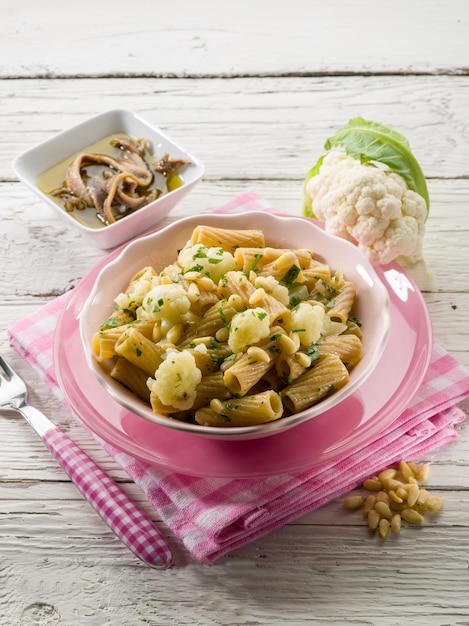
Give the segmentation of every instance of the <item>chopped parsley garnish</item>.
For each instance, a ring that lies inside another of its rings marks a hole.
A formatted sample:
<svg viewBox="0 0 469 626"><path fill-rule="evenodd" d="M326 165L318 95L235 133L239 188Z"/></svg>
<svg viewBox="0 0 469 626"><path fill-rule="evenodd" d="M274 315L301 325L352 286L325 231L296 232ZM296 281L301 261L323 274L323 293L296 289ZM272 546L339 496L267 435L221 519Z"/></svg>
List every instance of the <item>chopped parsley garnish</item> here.
<svg viewBox="0 0 469 626"><path fill-rule="evenodd" d="M192 267L188 269L183 271L184 274L191 272L200 272L203 270L203 266L199 264L197 264Z"/></svg>
<svg viewBox="0 0 469 626"><path fill-rule="evenodd" d="M235 359L237 355L238 354L234 353L230 355L223 359L224 362L228 362Z"/></svg>
<svg viewBox="0 0 469 626"><path fill-rule="evenodd" d="M336 294L338 293L338 290L333 287L323 280L320 281L320 282L323 289L331 294L335 295Z"/></svg>
<svg viewBox="0 0 469 626"><path fill-rule="evenodd" d="M361 318L357 317L351 317L347 319L349 320L348 321L355 324L360 327L362 326L362 322Z"/></svg>
<svg viewBox="0 0 469 626"><path fill-rule="evenodd" d="M280 280L280 282L285 284L288 285L293 285L295 282L300 272L300 268L296 265L292 265L290 268Z"/></svg>
<svg viewBox="0 0 469 626"><path fill-rule="evenodd" d="M263 256L263 254L259 253L258 253L254 255L254 259L250 267L247 269L246 273L247 277L249 275L251 271L254 271L260 260Z"/></svg>
<svg viewBox="0 0 469 626"><path fill-rule="evenodd" d="M221 306L219 306L217 310L218 310L219 314L224 325L228 330L230 329L230 325L223 310Z"/></svg>
<svg viewBox="0 0 469 626"><path fill-rule="evenodd" d="M113 316L112 316L108 318L108 319L102 327L103 328L107 327L111 327L114 328L119 326L119 321L117 317Z"/></svg>
<svg viewBox="0 0 469 626"><path fill-rule="evenodd" d="M320 355L319 351L316 345L312 344L306 348L303 352L308 356L309 356L312 362L318 359L319 359Z"/></svg>

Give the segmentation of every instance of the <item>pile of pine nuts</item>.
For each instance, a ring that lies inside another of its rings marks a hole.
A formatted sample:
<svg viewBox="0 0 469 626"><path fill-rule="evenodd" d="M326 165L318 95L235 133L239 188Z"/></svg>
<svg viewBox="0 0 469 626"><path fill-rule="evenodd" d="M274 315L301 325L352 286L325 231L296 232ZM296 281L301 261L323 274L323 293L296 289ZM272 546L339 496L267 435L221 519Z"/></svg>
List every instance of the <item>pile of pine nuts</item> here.
<svg viewBox="0 0 469 626"><path fill-rule="evenodd" d="M443 505L443 496L431 496L429 492L419 485L426 483L429 477L429 467L427 463L419 464L401 460L397 467L385 469L377 475L364 481L363 488L370 493L366 495L349 495L344 500L344 507L349 510L357 510L362 509L370 530L377 533L384 540L390 532L396 533L400 532L403 521L409 524L422 524L424 520L424 514L439 512Z"/></svg>

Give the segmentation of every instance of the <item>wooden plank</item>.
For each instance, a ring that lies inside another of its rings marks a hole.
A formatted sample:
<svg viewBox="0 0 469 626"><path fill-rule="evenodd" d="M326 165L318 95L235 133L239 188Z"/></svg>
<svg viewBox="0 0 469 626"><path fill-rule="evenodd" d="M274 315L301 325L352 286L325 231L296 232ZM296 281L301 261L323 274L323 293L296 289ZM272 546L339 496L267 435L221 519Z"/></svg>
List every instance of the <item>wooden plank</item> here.
<svg viewBox="0 0 469 626"><path fill-rule="evenodd" d="M3 269L6 280L0 282L1 304L15 304L19 301L46 301L71 289L106 253L85 240L64 221L60 220L54 212L20 183L0 184L0 211L3 217L0 233L0 247L8 253ZM461 291L460 275L466 265L461 250L468 247L467 229L461 225L467 208L468 180L434 180L428 182L432 205L424 242L424 253L427 264L419 264L408 270L424 292L453 292L457 294ZM188 214L203 213L211 211L244 191L254 191L278 208L292 215L301 215L301 180L290 180L287 184L277 180L232 180L214 181L206 179L187 197L175 209L162 225ZM24 274L20 285L15 278L26 254L31 261L30 271ZM46 271L51 266L55 268L53 273Z"/></svg>
<svg viewBox="0 0 469 626"><path fill-rule="evenodd" d="M183 0L169 10L160 3L149 0L140 0L137 10L130 10L127 3L117 0L111 12L108 6L87 0L68 6L67 11L57 10L57 5L51 0L29 6L26 14L22 5L10 0L2 0L3 35L0 41L1 71L2 77L135 75L180 77L214 75L221 76L344 73L354 72L365 73L467 72L467 42L469 38L468 6L465 0L456 0L446 3L436 0L395 0L391 7L367 0L345 3L338 0L310 4L297 0L286 3L271 3L267 9L265 3L243 0L222 7L212 0L199 1Z"/></svg>
<svg viewBox="0 0 469 626"><path fill-rule="evenodd" d="M364 76L316 78L254 78L195 80L146 79L17 80L0 81L0 100L2 104L0 158L0 180L15 180L10 163L21 152L98 113L117 108L133 110L166 132L205 163L207 179L276 179L289 186L291 179L301 179L322 153L325 140L355 115L387 124L405 135L428 178L462 178L467 176L466 159L468 129L467 104L469 97L469 80L460 76Z"/></svg>
<svg viewBox="0 0 469 626"><path fill-rule="evenodd" d="M163 572L145 568L115 540L91 522L87 511L67 504L55 517L32 511L24 517L19 511L5 520L2 548L2 591L0 605L6 623L20 623L19 618L32 604L44 601L59 615L64 624L88 623L121 625L168 624L246 625L251 624L268 625L287 622L294 625L331 623L396 624L396 614L406 616L406 624L441 626L469 613L465 574L467 565L461 546L469 541L468 528L453 528L449 536L437 528L411 529L383 544L375 537L368 536L361 527L343 529L339 527L287 526L221 560L212 566L202 566L186 558L174 547L179 566ZM19 536L17 528L31 527L29 536ZM74 522L64 533L63 522L73 517ZM445 547L436 548L443 538Z"/></svg>

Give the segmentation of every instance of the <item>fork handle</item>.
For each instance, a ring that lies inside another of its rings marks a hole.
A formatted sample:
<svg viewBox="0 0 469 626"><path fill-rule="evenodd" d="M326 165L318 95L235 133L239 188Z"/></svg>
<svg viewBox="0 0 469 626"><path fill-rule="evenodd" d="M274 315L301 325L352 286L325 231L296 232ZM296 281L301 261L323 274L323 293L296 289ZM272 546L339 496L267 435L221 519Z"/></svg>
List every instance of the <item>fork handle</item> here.
<svg viewBox="0 0 469 626"><path fill-rule="evenodd" d="M96 464L87 454L58 428L53 426L40 436L48 448L86 499L112 530L135 555L150 566L162 569L168 567L172 561L171 551L165 539L153 523L105 471Z"/></svg>

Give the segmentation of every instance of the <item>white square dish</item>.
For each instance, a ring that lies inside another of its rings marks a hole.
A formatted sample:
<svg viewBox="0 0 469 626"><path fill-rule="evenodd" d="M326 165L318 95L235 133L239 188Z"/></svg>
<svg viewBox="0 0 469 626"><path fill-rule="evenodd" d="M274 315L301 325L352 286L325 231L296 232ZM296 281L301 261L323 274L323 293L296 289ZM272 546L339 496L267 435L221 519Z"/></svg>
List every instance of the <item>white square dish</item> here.
<svg viewBox="0 0 469 626"><path fill-rule="evenodd" d="M13 169L18 178L43 200L63 219L102 249L113 248L151 229L168 215L178 202L182 200L200 180L204 173L204 166L198 159L172 140L169 136L133 112L116 109L98 115L59 133L53 137L19 155L13 162ZM183 184L175 189L162 194L155 200L108 225L98 223L94 228L81 222L63 208L53 197L38 186L38 178L45 172L66 159L72 161L75 156L91 145L108 136L119 133L134 138L144 138L150 142L153 154L158 157L168 154L170 158L186 160L190 163L184 166L182 176Z"/></svg>

